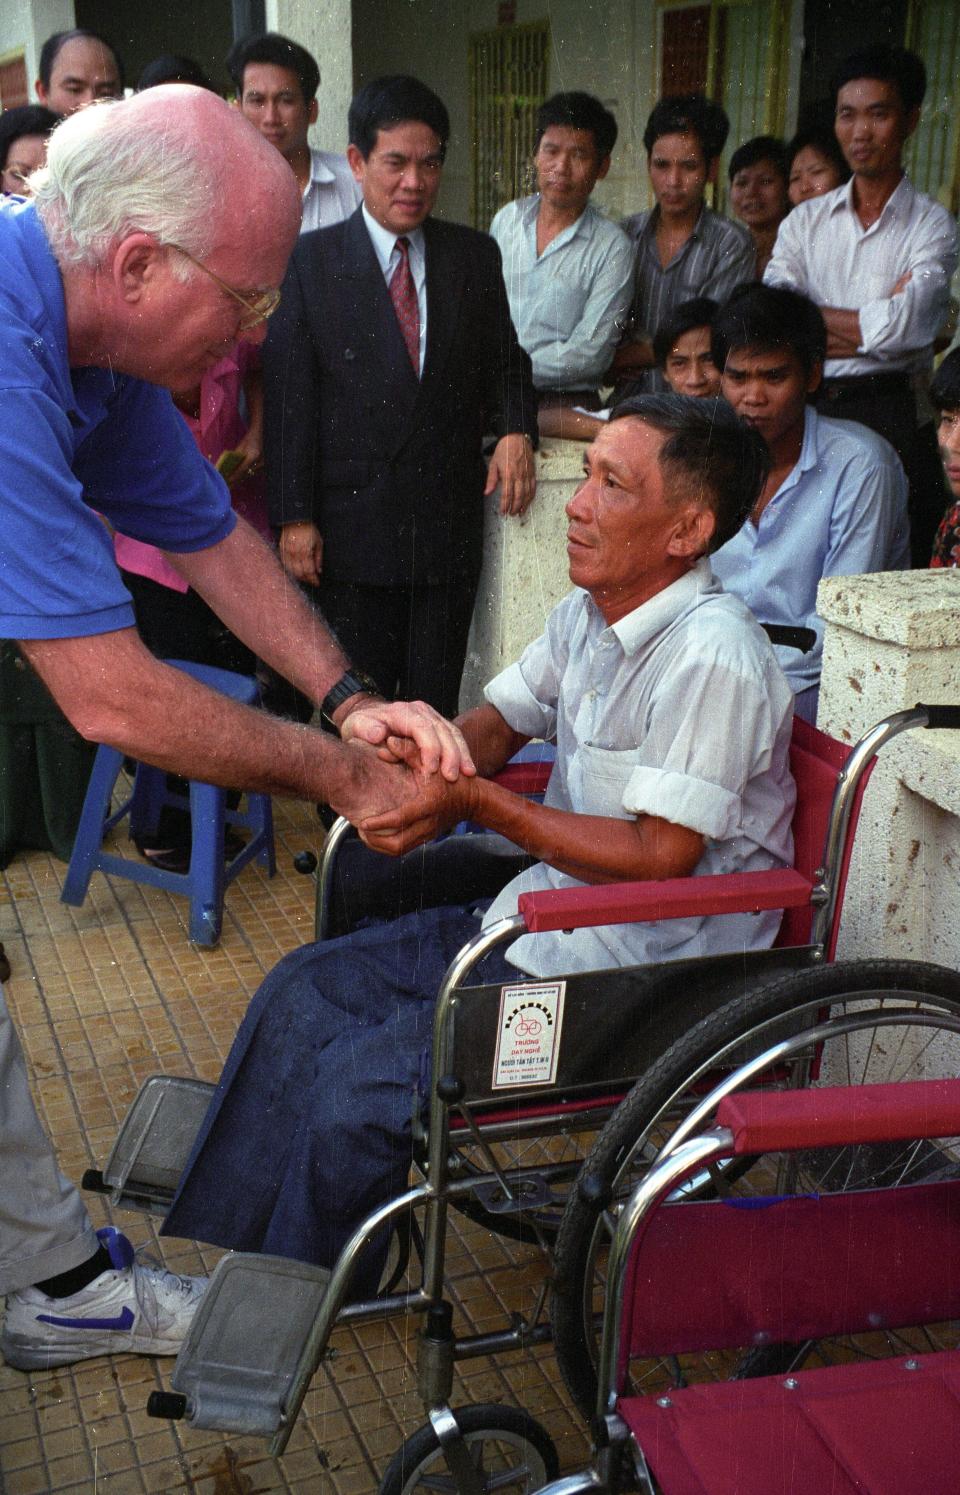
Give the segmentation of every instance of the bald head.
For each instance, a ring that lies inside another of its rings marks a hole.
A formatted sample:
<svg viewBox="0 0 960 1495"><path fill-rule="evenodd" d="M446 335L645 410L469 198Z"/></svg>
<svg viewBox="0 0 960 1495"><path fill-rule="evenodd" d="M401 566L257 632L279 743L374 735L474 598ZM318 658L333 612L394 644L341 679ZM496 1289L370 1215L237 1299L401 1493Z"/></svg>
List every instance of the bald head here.
<svg viewBox="0 0 960 1495"><path fill-rule="evenodd" d="M118 239L136 229L151 235L161 243L178 243L201 260L241 234L253 257L262 254L272 267L253 283L277 283L276 260L284 264L297 235L301 207L298 189L284 160L239 113L210 91L180 84L159 86L124 101L88 108L70 117L54 132L48 154L46 176L37 193L37 204L60 263L95 265Z"/></svg>

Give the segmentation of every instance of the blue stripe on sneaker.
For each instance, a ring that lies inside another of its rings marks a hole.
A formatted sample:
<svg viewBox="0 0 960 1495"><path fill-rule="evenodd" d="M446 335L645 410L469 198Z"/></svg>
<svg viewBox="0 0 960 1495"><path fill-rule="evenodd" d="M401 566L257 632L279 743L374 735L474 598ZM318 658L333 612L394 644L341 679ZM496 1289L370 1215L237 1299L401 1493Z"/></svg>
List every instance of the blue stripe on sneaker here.
<svg viewBox="0 0 960 1495"><path fill-rule="evenodd" d="M133 1327L135 1315L130 1306L125 1306L120 1314L113 1318L75 1318L46 1315L37 1315L37 1321L59 1327L78 1329L94 1329L124 1331Z"/></svg>

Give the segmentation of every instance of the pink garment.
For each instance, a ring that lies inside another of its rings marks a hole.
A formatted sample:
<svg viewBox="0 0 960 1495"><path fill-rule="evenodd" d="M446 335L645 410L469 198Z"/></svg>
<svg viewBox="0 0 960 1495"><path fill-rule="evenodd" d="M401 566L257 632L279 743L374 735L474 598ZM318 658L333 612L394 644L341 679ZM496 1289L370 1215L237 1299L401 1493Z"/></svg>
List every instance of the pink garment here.
<svg viewBox="0 0 960 1495"><path fill-rule="evenodd" d="M244 377L259 366L259 350L249 343L237 342L228 354L203 375L200 390L200 411L198 419L181 413L203 455L214 464L224 451L234 449L245 436L247 428L240 414L239 404ZM182 593L188 591L188 585L157 548L117 532L114 536L115 559L122 568ZM271 532L267 517L262 469L230 487L232 507L265 538L271 540Z"/></svg>

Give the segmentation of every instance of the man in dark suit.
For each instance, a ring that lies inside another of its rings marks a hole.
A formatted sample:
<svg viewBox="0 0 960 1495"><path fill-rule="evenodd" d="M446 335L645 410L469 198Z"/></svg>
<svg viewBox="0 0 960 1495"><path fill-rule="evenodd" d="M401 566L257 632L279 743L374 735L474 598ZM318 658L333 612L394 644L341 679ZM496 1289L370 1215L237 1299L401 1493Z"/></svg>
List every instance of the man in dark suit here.
<svg viewBox="0 0 960 1495"><path fill-rule="evenodd" d="M501 514L521 514L533 498L536 413L529 358L519 346L509 313L498 248L486 234L429 217L438 192L450 126L443 102L415 78L398 76L376 80L359 91L350 108L348 160L363 192L363 204L348 221L302 236L293 255L265 351L265 436L271 516L281 532L281 556L288 573L316 589L317 603L351 657L387 691L429 701L447 715L454 715L481 559L484 496L501 484ZM481 441L490 432L499 438L485 473Z"/></svg>

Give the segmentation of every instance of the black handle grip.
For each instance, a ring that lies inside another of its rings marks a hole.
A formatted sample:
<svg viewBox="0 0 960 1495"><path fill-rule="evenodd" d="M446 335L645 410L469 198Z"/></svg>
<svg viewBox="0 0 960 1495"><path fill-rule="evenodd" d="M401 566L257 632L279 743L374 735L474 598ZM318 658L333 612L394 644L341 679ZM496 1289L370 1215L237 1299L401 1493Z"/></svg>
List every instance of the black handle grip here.
<svg viewBox="0 0 960 1495"><path fill-rule="evenodd" d="M184 1417L187 1407L187 1398L180 1393L164 1391L154 1391L149 1394L147 1405L147 1415L156 1418L178 1420Z"/></svg>
<svg viewBox="0 0 960 1495"><path fill-rule="evenodd" d="M917 703L915 709L927 713L927 719L926 728L937 728L956 729L960 728L960 705Z"/></svg>

